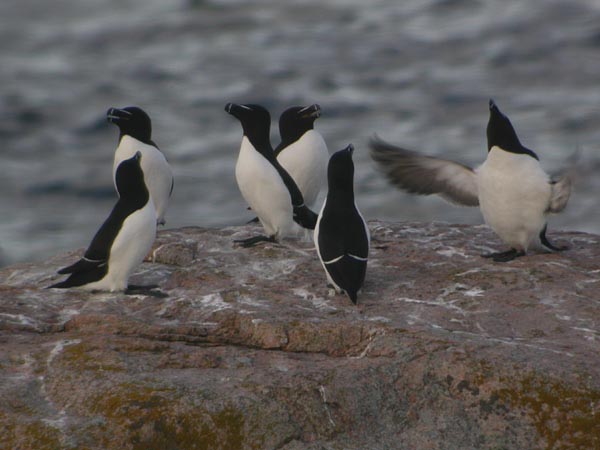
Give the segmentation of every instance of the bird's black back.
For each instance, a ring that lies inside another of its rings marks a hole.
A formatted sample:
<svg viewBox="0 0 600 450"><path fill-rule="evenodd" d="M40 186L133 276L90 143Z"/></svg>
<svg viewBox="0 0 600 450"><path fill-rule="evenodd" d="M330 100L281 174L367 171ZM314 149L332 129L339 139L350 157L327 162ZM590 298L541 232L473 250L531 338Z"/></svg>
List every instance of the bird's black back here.
<svg viewBox="0 0 600 450"><path fill-rule="evenodd" d="M341 258L333 263L325 264L326 269L331 277L340 287L346 291L352 300L356 302L356 293L362 285L365 278L369 248L369 241L365 223L360 213L356 208L353 189L353 179L354 167L351 156L352 151L350 147L334 154L330 159L328 167L328 178L329 190L319 224L318 243L320 256L325 263Z"/></svg>

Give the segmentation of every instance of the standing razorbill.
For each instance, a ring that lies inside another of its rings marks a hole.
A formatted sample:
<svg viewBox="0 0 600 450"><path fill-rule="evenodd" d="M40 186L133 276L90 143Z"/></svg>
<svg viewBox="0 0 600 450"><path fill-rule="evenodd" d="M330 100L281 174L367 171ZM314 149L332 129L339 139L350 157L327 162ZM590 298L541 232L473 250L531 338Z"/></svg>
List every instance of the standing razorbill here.
<svg viewBox="0 0 600 450"><path fill-rule="evenodd" d="M138 150L132 158L125 160L118 166L115 179L119 198L109 216L96 233L84 255L79 261L58 271L59 274L71 274L65 281L49 286L53 288L81 287L85 289L115 291L127 289L127 282L131 273L143 260L150 250L155 238L156 230L156 210L145 183L141 163L144 157Z"/></svg>
<svg viewBox="0 0 600 450"><path fill-rule="evenodd" d="M326 180L329 155L326 143L320 133L314 129L314 122L320 115L321 108L317 103L307 107L297 106L289 108L281 114L279 121L279 129L281 141L278 147L274 150L275 156L284 169L291 175L301 192L307 205L312 208Z"/></svg>
<svg viewBox="0 0 600 450"><path fill-rule="evenodd" d="M450 161L420 155L414 152L390 145L380 140L374 140L371 144L371 155L391 182L410 193L425 194L437 194L452 202L468 206L479 206L485 221L511 249L507 251L483 255L500 262L509 261L525 254L531 244L538 238L542 245L552 250L564 250L551 244L546 237L546 216L550 213L558 213L564 209L570 196L572 172L553 180L541 167L537 155L521 144L510 121L498 108L491 99L489 105L490 116L487 127L488 155L484 163L475 169Z"/></svg>
<svg viewBox="0 0 600 450"><path fill-rule="evenodd" d="M370 242L370 234L367 225L355 203L353 188L354 165L352 160L353 146L348 147L333 154L329 161L328 168L328 193L320 212L314 232L314 242L321 262L325 270L328 282L333 285L337 292L345 291L353 303L357 304L357 293L362 286L366 272Z"/></svg>
<svg viewBox="0 0 600 450"><path fill-rule="evenodd" d="M151 138L152 131L150 118L141 108L133 106L121 109L110 108L107 113L107 120L118 126L120 131L119 142L114 156L113 171L113 179L116 185L116 169L122 161L131 157L139 150L142 154L142 169L144 173L147 186L156 208L158 224L163 226L166 222L164 217L174 185L174 180L171 168L162 152L158 148Z"/></svg>
<svg viewBox="0 0 600 450"><path fill-rule="evenodd" d="M306 207L301 193L293 179L276 160L270 141L270 114L263 106L251 104L243 105L228 103L225 107L225 111L237 118L243 127L243 136L235 171L237 183L241 193L247 203L258 216L267 236L256 236L248 239L236 241L243 246L249 246L262 241L275 241L289 234L295 221L303 227L313 229L316 223L316 214Z"/></svg>

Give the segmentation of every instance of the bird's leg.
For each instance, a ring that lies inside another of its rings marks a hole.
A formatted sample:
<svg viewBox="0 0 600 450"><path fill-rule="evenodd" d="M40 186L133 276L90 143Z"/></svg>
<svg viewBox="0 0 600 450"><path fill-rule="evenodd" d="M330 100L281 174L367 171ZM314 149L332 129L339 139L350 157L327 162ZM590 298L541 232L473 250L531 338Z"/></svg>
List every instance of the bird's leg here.
<svg viewBox="0 0 600 450"><path fill-rule="evenodd" d="M247 248L252 246L260 242L276 242L275 236L269 236L260 235L249 238L240 240L234 240L234 244L238 244L242 247Z"/></svg>
<svg viewBox="0 0 600 450"><path fill-rule="evenodd" d="M558 247L554 245L547 239L546 234L546 226L545 226L539 235L541 243L547 248L553 251L563 251L568 249L569 247L568 246L564 246Z"/></svg>
<svg viewBox="0 0 600 450"><path fill-rule="evenodd" d="M526 255L524 251L520 251L513 248L507 251L485 254L481 255L482 257L487 258L492 258L496 262L507 262L512 260L518 257Z"/></svg>

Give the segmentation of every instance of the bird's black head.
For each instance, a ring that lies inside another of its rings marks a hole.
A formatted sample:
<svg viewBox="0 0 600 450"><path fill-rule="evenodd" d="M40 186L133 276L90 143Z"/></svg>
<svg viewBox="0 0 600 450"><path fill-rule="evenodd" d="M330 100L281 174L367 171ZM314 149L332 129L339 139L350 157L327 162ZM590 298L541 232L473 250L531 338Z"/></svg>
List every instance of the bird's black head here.
<svg viewBox="0 0 600 450"><path fill-rule="evenodd" d="M144 174L141 167L142 154L138 151L134 156L121 162L117 168L115 178L117 190L121 199L125 200L130 199L137 199L144 204L146 203L148 196L148 191L144 179Z"/></svg>
<svg viewBox="0 0 600 450"><path fill-rule="evenodd" d="M309 106L298 106L290 107L282 113L279 119L279 130L282 142L289 144L294 142L300 138L306 132L314 128L314 121L320 116L321 110L320 106L317 103Z"/></svg>
<svg viewBox="0 0 600 450"><path fill-rule="evenodd" d="M152 144L151 138L152 130L150 118L147 113L140 108L135 106L131 106L120 109L116 108L110 108L107 112L107 118L108 122L115 124L119 127L120 133L120 138L126 135L130 136L140 141L148 144Z"/></svg>
<svg viewBox="0 0 600 450"><path fill-rule="evenodd" d="M328 180L329 190L342 191L353 193L353 184L354 166L352 156L354 149L353 145L349 144L347 147L334 153L330 158L328 165Z"/></svg>
<svg viewBox="0 0 600 450"><path fill-rule="evenodd" d="M243 134L247 137L257 150L261 151L270 151L272 154L272 148L270 142L270 136L271 116L267 109L257 104L242 104L228 103L225 107L225 111L238 119L243 127Z"/></svg>
<svg viewBox="0 0 600 450"><path fill-rule="evenodd" d="M489 151L495 146L512 153L519 154L526 154L537 160L538 156L531 150L525 147L520 143L515 130L507 116L502 113L491 98L489 104L490 115L486 131Z"/></svg>

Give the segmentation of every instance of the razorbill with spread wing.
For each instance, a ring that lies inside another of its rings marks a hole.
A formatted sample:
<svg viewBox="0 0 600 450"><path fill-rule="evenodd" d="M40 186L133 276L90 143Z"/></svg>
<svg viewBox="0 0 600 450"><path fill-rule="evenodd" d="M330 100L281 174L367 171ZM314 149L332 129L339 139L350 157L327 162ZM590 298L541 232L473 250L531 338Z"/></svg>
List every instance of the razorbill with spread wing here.
<svg viewBox="0 0 600 450"><path fill-rule="evenodd" d="M370 242L370 234L367 225L355 203L353 188L354 165L352 160L353 146L349 146L331 155L328 166L328 193L320 212L314 232L314 240L319 258L325 270L328 282L335 288L337 292L345 291L353 303L357 304L357 293L362 286L365 278Z"/></svg>
<svg viewBox="0 0 600 450"><path fill-rule="evenodd" d="M489 105L490 116L487 128L488 154L484 163L475 169L451 161L420 155L414 152L393 146L377 139L371 142L371 155L391 182L400 188L409 192L426 195L437 194L452 202L468 206L479 206L485 221L511 249L507 251L482 255L500 262L509 261L525 254L531 244L537 240L548 249L557 251L564 249L551 245L546 236L547 223L546 218L549 213L558 213L565 208L571 192L572 171L553 179L540 166L538 156L532 151L521 144L511 123L491 99Z"/></svg>
<svg viewBox="0 0 600 450"><path fill-rule="evenodd" d="M275 150L275 156L284 169L291 175L302 193L305 202L309 207L313 206L326 180L329 155L326 143L320 133L314 129L314 122L320 115L321 109L317 103L306 107L296 106L286 109L279 118L279 129L281 142Z"/></svg>
<svg viewBox="0 0 600 450"><path fill-rule="evenodd" d="M84 255L79 261L58 271L59 274L71 274L65 281L49 286L53 288L62 288L79 287L90 290L118 291L127 289L127 282L131 273L143 260L148 253L154 241L156 232L156 211L151 197L144 181L144 173L141 166L144 156L138 150L132 158L124 160L117 168L115 179L119 198L109 216L96 233Z"/></svg>
<svg viewBox="0 0 600 450"><path fill-rule="evenodd" d="M158 148L151 138L152 130L150 116L139 107L131 106L122 109L110 108L107 113L107 120L118 126L120 132L118 145L114 155L113 172L113 179L116 185L116 169L122 161L130 158L139 150L142 154L142 169L144 173L147 186L156 208L158 224L165 225L165 214L174 185L174 179L171 168L162 152Z"/></svg>
<svg viewBox="0 0 600 450"><path fill-rule="evenodd" d="M252 104L243 105L228 103L225 107L225 111L237 118L242 125L243 135L235 171L237 183L241 193L245 200L258 217L267 236L256 236L248 239L236 241L243 246L250 246L262 241L275 241L290 234L294 221L306 228L314 229L316 223L317 215L305 206L301 192L292 178L276 160L270 141L270 114L263 106Z"/></svg>

